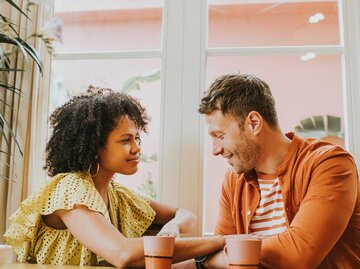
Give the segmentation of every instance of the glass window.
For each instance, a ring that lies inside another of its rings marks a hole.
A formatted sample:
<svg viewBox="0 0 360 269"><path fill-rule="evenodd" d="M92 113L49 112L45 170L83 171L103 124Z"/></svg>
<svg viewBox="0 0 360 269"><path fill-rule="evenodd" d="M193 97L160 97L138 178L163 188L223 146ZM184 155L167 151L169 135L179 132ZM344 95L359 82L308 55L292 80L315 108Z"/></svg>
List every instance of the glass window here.
<svg viewBox="0 0 360 269"><path fill-rule="evenodd" d="M343 133L343 123L344 119L341 68L341 55L317 55L314 58L305 60L302 54L293 56L234 56L212 57L208 57L208 87L218 76L229 73L246 73L255 75L266 81L269 85L275 99L280 126L283 132L294 131L296 126L302 121L308 118L319 115L323 117L326 125L328 115L334 116L340 118L340 128L338 136L342 141ZM205 164L204 178L205 184L205 206L204 210L205 214L205 225L204 229L205 233L210 233L214 231L217 216L215 208L218 208L219 197L223 176L228 166L225 160L220 156L212 157L211 148L211 140L206 132L206 137L205 156L204 160ZM309 136L315 136L309 130ZM305 132L300 135L307 135Z"/></svg>
<svg viewBox="0 0 360 269"><path fill-rule="evenodd" d="M63 44L57 48L57 53L66 52L99 51L161 49L162 12L163 1L159 0L145 1L125 1L109 0L105 1L75 0L55 0L55 16L62 21L63 27Z"/></svg>
<svg viewBox="0 0 360 269"><path fill-rule="evenodd" d="M233 47L291 45L338 45L340 42L338 14L338 2L336 1L286 1L265 1L233 0L231 1L209 0L209 38L208 43L210 47Z"/></svg>
<svg viewBox="0 0 360 269"><path fill-rule="evenodd" d="M344 146L344 113L342 81L342 55L335 49L325 54L322 49L330 45L340 45L338 1L271 1L227 0L229 1L209 0L209 8L207 75L207 83L208 87L219 75L231 73L246 73L256 75L268 83L275 98L280 126L283 132L295 131L303 136L311 136L330 140ZM219 198L223 177L228 166L225 160L211 155L211 140L206 132L204 159L204 222L203 233L208 234L213 233L216 223ZM324 123L325 132L312 132L311 126L318 122ZM312 51L305 50L308 45L317 46L318 50ZM210 50L217 47L219 50ZM330 132L331 136L327 137Z"/></svg>
<svg viewBox="0 0 360 269"><path fill-rule="evenodd" d="M161 57L147 52L149 50L161 50L163 0L126 0L122 1L112 0L99 1L95 0L55 0L55 16L61 20L63 29L63 43L56 48L56 56L53 61L50 111L62 104L72 96L84 91L88 85L108 87L114 90L124 91L139 99L142 105L146 108L151 119L148 135L142 134L142 154L138 172L133 176L116 175L115 180L137 191L155 198L156 194L158 173L158 160L160 129L160 119L161 85L160 81ZM64 58L67 53L72 53L73 59L69 59L68 55ZM86 57L81 56L83 52L87 52ZM106 59L102 56L105 51ZM120 51L121 55L115 54Z"/></svg>

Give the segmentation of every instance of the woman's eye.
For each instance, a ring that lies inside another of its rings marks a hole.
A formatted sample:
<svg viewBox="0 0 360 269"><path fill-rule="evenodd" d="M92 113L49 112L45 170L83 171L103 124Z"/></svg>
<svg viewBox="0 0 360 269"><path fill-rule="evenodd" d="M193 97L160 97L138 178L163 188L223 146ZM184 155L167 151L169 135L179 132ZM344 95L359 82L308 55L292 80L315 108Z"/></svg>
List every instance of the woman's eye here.
<svg viewBox="0 0 360 269"><path fill-rule="evenodd" d="M130 142L130 140L129 138L127 139L122 140L120 141L126 143Z"/></svg>
<svg viewBox="0 0 360 269"><path fill-rule="evenodd" d="M141 138L140 137L136 137L135 139L138 145L142 144L141 143Z"/></svg>

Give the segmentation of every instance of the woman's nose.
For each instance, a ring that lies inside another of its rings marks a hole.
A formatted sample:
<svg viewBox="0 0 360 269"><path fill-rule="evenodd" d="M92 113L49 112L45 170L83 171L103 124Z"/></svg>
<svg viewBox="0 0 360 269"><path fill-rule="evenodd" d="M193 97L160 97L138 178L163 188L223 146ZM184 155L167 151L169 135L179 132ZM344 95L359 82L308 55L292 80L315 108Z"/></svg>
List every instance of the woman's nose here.
<svg viewBox="0 0 360 269"><path fill-rule="evenodd" d="M132 149L132 153L136 153L135 154L140 152L141 151L140 142L139 144L136 140L133 144Z"/></svg>

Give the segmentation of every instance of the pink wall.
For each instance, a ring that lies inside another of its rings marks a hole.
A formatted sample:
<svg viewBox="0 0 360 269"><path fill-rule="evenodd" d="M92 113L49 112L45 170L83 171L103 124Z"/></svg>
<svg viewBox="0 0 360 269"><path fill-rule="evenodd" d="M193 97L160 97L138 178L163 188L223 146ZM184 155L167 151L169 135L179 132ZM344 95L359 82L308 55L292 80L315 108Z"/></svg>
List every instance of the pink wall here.
<svg viewBox="0 0 360 269"><path fill-rule="evenodd" d="M81 51L137 50L138 49L161 49L161 40L162 10L153 8L144 10L112 10L97 12L94 11L86 12L56 13L56 16L64 22L63 30L64 32L64 45L58 48L58 52Z"/></svg>

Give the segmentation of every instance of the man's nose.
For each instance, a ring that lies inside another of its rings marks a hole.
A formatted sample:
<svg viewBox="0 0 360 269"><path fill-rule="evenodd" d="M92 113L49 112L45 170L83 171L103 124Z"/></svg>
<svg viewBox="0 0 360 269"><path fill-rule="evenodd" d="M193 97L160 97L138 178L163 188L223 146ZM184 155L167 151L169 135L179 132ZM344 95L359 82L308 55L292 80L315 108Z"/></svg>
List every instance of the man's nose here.
<svg viewBox="0 0 360 269"><path fill-rule="evenodd" d="M221 154L223 150L223 148L219 140L217 139L213 139L212 144L212 154L216 156L217 155Z"/></svg>

